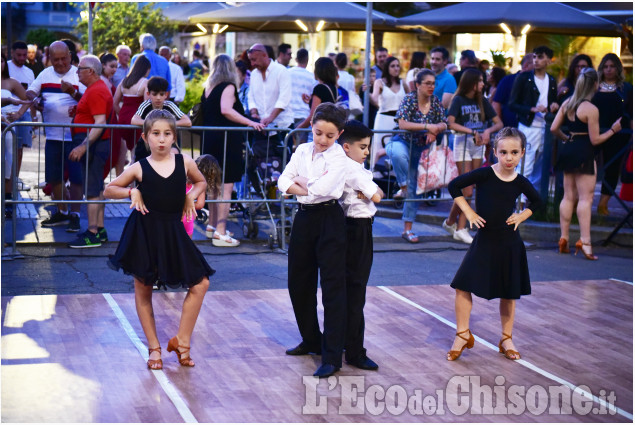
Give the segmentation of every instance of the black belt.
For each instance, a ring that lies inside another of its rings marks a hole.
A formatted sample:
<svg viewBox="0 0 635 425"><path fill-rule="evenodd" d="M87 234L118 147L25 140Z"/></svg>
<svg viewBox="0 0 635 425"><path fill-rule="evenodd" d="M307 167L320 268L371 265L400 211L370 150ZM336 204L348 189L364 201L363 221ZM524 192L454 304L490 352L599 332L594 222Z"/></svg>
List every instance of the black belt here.
<svg viewBox="0 0 635 425"><path fill-rule="evenodd" d="M372 225L374 222L374 217L366 218L360 218L346 217L347 224L354 225L363 225L368 224Z"/></svg>
<svg viewBox="0 0 635 425"><path fill-rule="evenodd" d="M310 204L304 204L300 203L299 205L299 209L304 211L321 209L332 206L338 204L338 201L334 199L320 203Z"/></svg>

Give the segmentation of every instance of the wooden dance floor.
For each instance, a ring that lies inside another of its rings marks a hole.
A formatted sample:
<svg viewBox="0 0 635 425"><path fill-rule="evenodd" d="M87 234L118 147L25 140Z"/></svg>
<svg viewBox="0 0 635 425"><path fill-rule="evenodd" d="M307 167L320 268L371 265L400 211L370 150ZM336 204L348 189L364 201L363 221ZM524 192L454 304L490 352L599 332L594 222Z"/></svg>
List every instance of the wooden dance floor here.
<svg viewBox="0 0 635 425"><path fill-rule="evenodd" d="M379 371L362 371L346 365L334 377L318 382L311 375L320 363L318 356L286 357L284 350L300 342L287 290L208 292L193 338L191 351L197 367L181 368L174 353L167 353L167 340L176 333L184 293L155 293L154 300L159 337L163 347L164 371L153 372L146 369L147 349L136 314L133 294L2 297L2 422L581 422L633 422L633 284L613 280L585 281L533 282L533 295L522 299L517 305L514 341L524 360L512 363L497 351L500 328L498 302L475 299L471 327L478 341L456 363L444 360L454 334L453 289L443 286L368 287L366 314L366 344L368 355L380 365Z"/></svg>

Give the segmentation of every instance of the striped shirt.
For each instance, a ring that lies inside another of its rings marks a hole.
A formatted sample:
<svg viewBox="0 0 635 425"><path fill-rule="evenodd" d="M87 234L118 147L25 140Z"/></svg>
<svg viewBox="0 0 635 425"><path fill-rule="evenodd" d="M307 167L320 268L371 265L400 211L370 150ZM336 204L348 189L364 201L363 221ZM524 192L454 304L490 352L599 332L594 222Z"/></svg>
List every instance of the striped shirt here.
<svg viewBox="0 0 635 425"><path fill-rule="evenodd" d="M163 109L169 112L178 120L185 114L180 110L176 104L168 100L166 100L163 105ZM143 119L154 109L150 99L143 101L135 114L139 116Z"/></svg>
<svg viewBox="0 0 635 425"><path fill-rule="evenodd" d="M43 111L43 121L51 123L62 124L71 123L73 118L69 116L69 108L79 103L68 94L61 91L61 81L63 80L73 85L74 89L83 94L87 88L79 82L76 67L72 65L70 69L66 74L61 75L55 72L52 66L45 68L31 84L28 89L37 95L42 97ZM45 129L47 140L68 141L72 140L70 128L56 127L49 127Z"/></svg>

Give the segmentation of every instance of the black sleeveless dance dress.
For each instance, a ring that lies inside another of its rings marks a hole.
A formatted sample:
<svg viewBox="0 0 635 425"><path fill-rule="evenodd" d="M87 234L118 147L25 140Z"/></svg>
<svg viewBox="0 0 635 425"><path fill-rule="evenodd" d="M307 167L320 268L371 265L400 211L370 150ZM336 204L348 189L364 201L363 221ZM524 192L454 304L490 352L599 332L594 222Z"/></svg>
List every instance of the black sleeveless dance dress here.
<svg viewBox="0 0 635 425"><path fill-rule="evenodd" d="M590 140L588 133L588 124L583 122L578 118L576 109L574 120L571 122L565 113L563 125L567 127L569 132L574 133L587 133L573 136L570 140L564 141L558 140L557 158L556 163L554 168L559 171L592 175L595 174L595 169L594 148Z"/></svg>
<svg viewBox="0 0 635 425"><path fill-rule="evenodd" d="M108 265L116 271L122 269L125 274L132 275L146 285L156 284L165 288L189 288L199 283L205 278L214 274L215 270L210 267L202 254L188 235L181 220L186 194L186 174L182 155L175 156L175 169L169 177L164 178L156 172L145 158L140 161L142 169L142 181L137 184L149 212L144 215L136 210L132 211L124 227L118 247L114 255L109 256Z"/></svg>
<svg viewBox="0 0 635 425"><path fill-rule="evenodd" d="M476 184L475 210L477 214L486 220L484 227L479 228L451 284L452 288L459 289L489 300L496 298L511 299L518 299L523 295L531 294L530 279L525 247L518 230L514 231L514 226L506 224L506 220L514 211L516 199L523 193L527 196L529 202L527 208L535 212L541 203L540 196L528 179L519 174L511 181L504 181L499 178L491 167L482 167L460 176L450 182L448 189L453 198L463 195L461 189Z"/></svg>

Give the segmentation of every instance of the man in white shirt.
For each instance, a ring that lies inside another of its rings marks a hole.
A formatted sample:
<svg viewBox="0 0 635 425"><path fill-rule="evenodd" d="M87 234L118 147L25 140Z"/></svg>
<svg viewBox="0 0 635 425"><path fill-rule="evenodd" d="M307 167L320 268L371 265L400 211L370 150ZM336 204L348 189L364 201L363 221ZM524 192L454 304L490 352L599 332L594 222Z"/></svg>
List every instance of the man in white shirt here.
<svg viewBox="0 0 635 425"><path fill-rule="evenodd" d="M119 45L116 49L116 55L118 58L117 69L114 74L112 78L114 87L116 88L129 72L129 63L131 55L131 50L128 46L124 45Z"/></svg>
<svg viewBox="0 0 635 425"><path fill-rule="evenodd" d="M44 69L28 88L27 95L30 99L36 99L36 104L42 106L43 121L58 124L70 124L73 120L69 113L70 109L75 107L86 87L79 82L76 66L71 65L71 55L67 45L63 42L57 41L51 44L49 48L49 55L52 66ZM79 162L69 161L69 155L71 151L78 143L73 143L70 128L54 127L45 128L46 135L45 154L45 179L52 187L52 199L57 200L63 199L64 182L64 171L67 170L70 183L69 195L71 200L81 200L83 196L81 166ZM67 225L66 232L78 232L80 228L80 204L71 204L71 212L69 216L67 204L58 203L56 213L41 223L42 227L51 227Z"/></svg>
<svg viewBox="0 0 635 425"><path fill-rule="evenodd" d="M269 58L264 45L256 43L248 51L248 57L251 63L255 67L251 74L248 101L251 116L255 119L259 119L264 126L271 124L279 128L288 128L294 121L289 107L292 89L288 70L283 66Z"/></svg>
<svg viewBox="0 0 635 425"><path fill-rule="evenodd" d="M296 60L297 66L290 68L289 72L292 88L293 86L289 108L294 121L294 126L304 121L310 112L310 108L305 99L310 98L313 89L317 83L313 73L306 69L308 62L308 51L302 48L297 51L296 56ZM294 142L296 146L307 141L308 137L308 132L300 132L294 134Z"/></svg>
<svg viewBox="0 0 635 425"><path fill-rule="evenodd" d="M527 145L524 161L519 164L517 171L529 179L536 189L541 192L543 165L543 152L546 123L546 117L550 122L560 106L557 103L557 84L555 78L547 73L546 70L553 56L553 51L545 46L538 46L533 50L534 56L534 71L523 72L515 79L508 105L510 109L518 114L518 129L526 135ZM524 202L526 198L524 196L520 199Z"/></svg>
<svg viewBox="0 0 635 425"><path fill-rule="evenodd" d="M162 46L159 50L159 55L165 58L168 62L172 80L170 95L169 99L177 105L184 100L186 90L184 76L182 69L180 66L170 61L171 57L171 49L167 46Z"/></svg>
<svg viewBox="0 0 635 425"><path fill-rule="evenodd" d="M338 85L346 90L351 96L351 93L355 93L355 79L346 69L348 62L347 57L345 53L338 53L335 59L335 63L338 69L339 80L338 81Z"/></svg>
<svg viewBox="0 0 635 425"><path fill-rule="evenodd" d="M28 53L28 47L26 43L22 41L16 41L12 46L12 60L8 61L7 65L10 77L15 79L23 85L25 91L35 78L32 70L26 66L26 62ZM31 128L27 126L20 126L15 128L17 139L17 175L14 177L18 177L20 172L23 154L23 147L31 148L32 144ZM38 118L29 115L28 111L16 121L21 122L35 121ZM28 190L31 188L25 184L18 178L18 190Z"/></svg>

